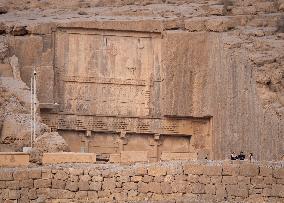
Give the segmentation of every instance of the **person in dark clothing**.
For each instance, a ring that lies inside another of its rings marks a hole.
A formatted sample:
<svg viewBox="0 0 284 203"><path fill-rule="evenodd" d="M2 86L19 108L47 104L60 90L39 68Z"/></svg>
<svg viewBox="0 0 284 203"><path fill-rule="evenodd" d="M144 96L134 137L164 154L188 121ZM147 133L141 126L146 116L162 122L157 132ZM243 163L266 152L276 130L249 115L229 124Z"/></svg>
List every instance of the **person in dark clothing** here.
<svg viewBox="0 0 284 203"><path fill-rule="evenodd" d="M241 160L245 160L245 154L241 151L239 155L238 154L237 159Z"/></svg>

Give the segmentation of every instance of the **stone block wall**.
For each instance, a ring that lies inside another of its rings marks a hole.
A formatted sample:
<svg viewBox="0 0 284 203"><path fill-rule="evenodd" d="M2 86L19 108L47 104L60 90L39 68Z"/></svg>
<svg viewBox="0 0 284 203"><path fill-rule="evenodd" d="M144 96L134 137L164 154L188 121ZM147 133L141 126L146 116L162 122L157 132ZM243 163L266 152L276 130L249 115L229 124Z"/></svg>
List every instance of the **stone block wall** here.
<svg viewBox="0 0 284 203"><path fill-rule="evenodd" d="M0 168L0 202L12 202L4 200L20 200L17 202L131 202L190 202L194 201L201 202L280 202L284 202L284 173L283 162L273 163L267 163L231 162L227 161L219 162L205 162L173 161L167 162L148 164L125 165L107 164L103 165L97 164L71 164L24 168Z"/></svg>

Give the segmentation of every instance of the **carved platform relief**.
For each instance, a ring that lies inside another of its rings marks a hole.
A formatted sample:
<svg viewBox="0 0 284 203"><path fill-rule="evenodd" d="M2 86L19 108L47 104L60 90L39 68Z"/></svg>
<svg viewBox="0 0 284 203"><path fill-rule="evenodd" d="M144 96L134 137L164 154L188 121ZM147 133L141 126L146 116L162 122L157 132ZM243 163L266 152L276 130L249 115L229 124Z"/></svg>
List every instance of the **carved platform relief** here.
<svg viewBox="0 0 284 203"><path fill-rule="evenodd" d="M56 34L56 55L55 60L59 84L58 97L62 112L84 115L93 115L148 116L150 113L150 100L153 65L154 63L153 48L155 41L148 37L134 36L118 36L103 32L99 32L88 34L73 33L67 30L59 30Z"/></svg>

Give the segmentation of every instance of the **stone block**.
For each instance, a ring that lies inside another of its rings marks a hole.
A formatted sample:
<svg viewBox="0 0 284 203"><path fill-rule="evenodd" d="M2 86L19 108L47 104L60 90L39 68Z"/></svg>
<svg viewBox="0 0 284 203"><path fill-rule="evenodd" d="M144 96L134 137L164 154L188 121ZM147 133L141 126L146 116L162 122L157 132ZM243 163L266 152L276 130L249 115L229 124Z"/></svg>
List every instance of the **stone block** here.
<svg viewBox="0 0 284 203"><path fill-rule="evenodd" d="M188 174L201 175L204 173L204 167L203 165L193 164L186 164L188 165L184 165L184 174Z"/></svg>
<svg viewBox="0 0 284 203"><path fill-rule="evenodd" d="M88 191L90 189L89 182L88 181L80 180L78 184L79 190L82 191Z"/></svg>
<svg viewBox="0 0 284 203"><path fill-rule="evenodd" d="M239 175L239 165L235 164L224 164L223 167L222 171L222 175L227 176L235 176Z"/></svg>
<svg viewBox="0 0 284 203"><path fill-rule="evenodd" d="M73 199L75 195L76 194L72 192L67 190L57 189L51 189L50 192L50 197L54 199Z"/></svg>
<svg viewBox="0 0 284 203"><path fill-rule="evenodd" d="M20 199L20 191L18 190L9 190L9 194L8 198L11 200L16 200Z"/></svg>
<svg viewBox="0 0 284 203"><path fill-rule="evenodd" d="M137 190L137 184L133 182L128 182L123 184L123 189L128 191L133 190Z"/></svg>
<svg viewBox="0 0 284 203"><path fill-rule="evenodd" d="M139 182L138 185L138 192L141 193L145 193L149 192L149 188L147 183L141 182Z"/></svg>
<svg viewBox="0 0 284 203"><path fill-rule="evenodd" d="M150 182L148 185L148 189L150 193L151 192L158 194L161 194L161 184L159 183L154 182Z"/></svg>
<svg viewBox="0 0 284 203"><path fill-rule="evenodd" d="M183 174L183 170L182 166L178 166L176 167L171 167L167 168L167 174L170 175L182 175Z"/></svg>
<svg viewBox="0 0 284 203"><path fill-rule="evenodd" d="M116 186L116 184L114 180L106 180L102 182L102 189L105 190L113 190Z"/></svg>
<svg viewBox="0 0 284 203"><path fill-rule="evenodd" d="M19 181L6 181L6 188L9 189L15 189L15 190L20 188L20 184Z"/></svg>
<svg viewBox="0 0 284 203"><path fill-rule="evenodd" d="M242 164L240 166L240 175L243 176L258 176L259 174L259 167L257 165L246 163Z"/></svg>
<svg viewBox="0 0 284 203"><path fill-rule="evenodd" d="M63 180L56 179L52 179L52 188L55 189L65 189L66 182Z"/></svg>
<svg viewBox="0 0 284 203"><path fill-rule="evenodd" d="M272 196L284 198L284 185L280 184L274 184L272 185L271 196Z"/></svg>
<svg viewBox="0 0 284 203"><path fill-rule="evenodd" d="M120 163L121 162L121 158L120 154L110 154L109 162L112 163Z"/></svg>
<svg viewBox="0 0 284 203"><path fill-rule="evenodd" d="M273 177L276 178L284 178L284 168L283 167L281 168L274 168L273 171Z"/></svg>
<svg viewBox="0 0 284 203"><path fill-rule="evenodd" d="M54 179L63 180L67 180L69 176L65 171L61 170L60 170L56 172L54 176Z"/></svg>
<svg viewBox="0 0 284 203"><path fill-rule="evenodd" d="M89 190L96 191L100 191L102 188L102 183L100 182L91 182L89 188L91 189Z"/></svg>
<svg viewBox="0 0 284 203"><path fill-rule="evenodd" d="M205 23L206 18L198 17L193 17L195 18L191 18L187 20L185 20L185 29L191 31L191 32L196 31L204 31L206 30Z"/></svg>
<svg viewBox="0 0 284 203"><path fill-rule="evenodd" d="M197 154L195 153L176 153L166 152L162 152L161 159L160 157L161 161L179 160L196 160L197 158Z"/></svg>
<svg viewBox="0 0 284 203"><path fill-rule="evenodd" d="M205 175L214 176L222 175L222 166L217 165L219 166L210 166L204 167L204 173Z"/></svg>
<svg viewBox="0 0 284 203"><path fill-rule="evenodd" d="M25 166L29 165L29 154L20 152L0 152L0 167L10 167L21 166Z"/></svg>
<svg viewBox="0 0 284 203"><path fill-rule="evenodd" d="M238 183L238 177L234 176L223 176L222 179L222 183L228 185L232 184L233 185Z"/></svg>
<svg viewBox="0 0 284 203"><path fill-rule="evenodd" d="M121 162L123 163L140 162L147 162L148 160L148 152L146 151L122 151L121 154Z"/></svg>
<svg viewBox="0 0 284 203"><path fill-rule="evenodd" d="M208 18L205 23L205 26L208 31L219 32L224 32L229 30L230 29L234 28L234 24L232 20L230 18L226 17L219 17L215 18Z"/></svg>
<svg viewBox="0 0 284 203"><path fill-rule="evenodd" d="M151 182L153 179L153 177L148 175L146 175L142 178L142 182L147 183Z"/></svg>
<svg viewBox="0 0 284 203"><path fill-rule="evenodd" d="M211 180L209 176L205 175L201 175L200 177L199 175L198 181L199 179L199 183L205 184L210 183L210 179Z"/></svg>
<svg viewBox="0 0 284 203"><path fill-rule="evenodd" d="M189 174L187 178L187 181L190 183L197 183L199 180L199 176L197 175Z"/></svg>
<svg viewBox="0 0 284 203"><path fill-rule="evenodd" d="M171 184L172 191L175 193L184 193L186 192L186 188L187 184L186 181L173 181Z"/></svg>
<svg viewBox="0 0 284 203"><path fill-rule="evenodd" d="M33 168L29 170L29 178L32 179L40 179L42 176L42 172L40 168L34 168L33 170Z"/></svg>
<svg viewBox="0 0 284 203"><path fill-rule="evenodd" d="M14 180L13 176L13 172L12 171L4 170L0 170L0 179L1 181L5 181Z"/></svg>
<svg viewBox="0 0 284 203"><path fill-rule="evenodd" d="M141 181L142 181L143 176L133 176L132 178L131 176L131 181L137 183Z"/></svg>
<svg viewBox="0 0 284 203"><path fill-rule="evenodd" d="M78 186L78 182L74 182L68 181L66 183L65 189L66 189L73 192L77 192L79 188Z"/></svg>
<svg viewBox="0 0 284 203"><path fill-rule="evenodd" d="M205 194L205 185L203 184L197 183L193 183L192 186L192 193L195 194Z"/></svg>
<svg viewBox="0 0 284 203"><path fill-rule="evenodd" d="M216 193L216 186L212 184L206 184L205 187L205 193L208 194L215 195Z"/></svg>
<svg viewBox="0 0 284 203"><path fill-rule="evenodd" d="M34 184L32 179L28 179L30 180L21 180L19 186L22 188L31 188L29 189L33 188Z"/></svg>
<svg viewBox="0 0 284 203"><path fill-rule="evenodd" d="M260 171L259 175L262 176L267 176L265 177L270 176L272 175L272 167L264 166L260 166Z"/></svg>
<svg viewBox="0 0 284 203"><path fill-rule="evenodd" d="M75 199L78 200L88 200L88 192L86 191L79 191L75 193Z"/></svg>
<svg viewBox="0 0 284 203"><path fill-rule="evenodd" d="M171 184L170 182L162 182L161 185L161 192L164 194L171 194L172 193L172 189Z"/></svg>
<svg viewBox="0 0 284 203"><path fill-rule="evenodd" d="M96 191L89 191L87 192L88 196L88 199L91 200L96 200L98 197L98 195Z"/></svg>
<svg viewBox="0 0 284 203"><path fill-rule="evenodd" d="M216 198L218 201L222 201L227 200L227 193L226 189L224 185L216 184Z"/></svg>
<svg viewBox="0 0 284 203"><path fill-rule="evenodd" d="M51 186L51 179L37 179L39 180L34 180L34 187L37 188L50 188Z"/></svg>
<svg viewBox="0 0 284 203"><path fill-rule="evenodd" d="M240 197L247 198L249 194L248 188L241 188L237 185L227 185L226 188L228 195L229 196L235 196Z"/></svg>
<svg viewBox="0 0 284 203"><path fill-rule="evenodd" d="M162 176L166 175L167 171L167 169L163 167L151 167L149 168L148 169L148 175L153 176Z"/></svg>
<svg viewBox="0 0 284 203"><path fill-rule="evenodd" d="M6 181L0 181L0 189L5 189L6 187Z"/></svg>
<svg viewBox="0 0 284 203"><path fill-rule="evenodd" d="M69 168L69 171L70 175L76 175L74 176L83 175L83 169L77 168Z"/></svg>
<svg viewBox="0 0 284 203"><path fill-rule="evenodd" d="M66 152L62 152L60 153L45 153L43 154L42 163L45 164L50 164L67 163L95 163L96 161L96 154L92 153L80 153Z"/></svg>
<svg viewBox="0 0 284 203"><path fill-rule="evenodd" d="M139 175L138 176L142 175L146 175L147 173L147 169L144 167L139 166L138 168L135 168L135 175Z"/></svg>

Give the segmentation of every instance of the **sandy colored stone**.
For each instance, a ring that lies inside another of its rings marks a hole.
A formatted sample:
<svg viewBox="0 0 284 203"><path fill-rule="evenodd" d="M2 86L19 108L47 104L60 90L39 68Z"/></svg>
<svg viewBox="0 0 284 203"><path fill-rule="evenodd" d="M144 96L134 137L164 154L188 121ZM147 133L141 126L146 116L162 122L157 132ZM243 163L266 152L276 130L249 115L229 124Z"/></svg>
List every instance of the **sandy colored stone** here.
<svg viewBox="0 0 284 203"><path fill-rule="evenodd" d="M0 166L10 167L21 166L25 166L29 165L29 154L23 153L2 153L4 152L0 153Z"/></svg>
<svg viewBox="0 0 284 203"><path fill-rule="evenodd" d="M246 164L241 164L240 167L240 175L243 176L257 176L259 173L259 167L255 165L251 164L248 164L244 163Z"/></svg>
<svg viewBox="0 0 284 203"><path fill-rule="evenodd" d="M61 153L44 153L43 156L42 160L43 164L47 164L64 163L95 163L96 161L96 154L90 153L77 153L67 152L63 152Z"/></svg>
<svg viewBox="0 0 284 203"><path fill-rule="evenodd" d="M146 162L148 159L148 155L147 151L122 151L121 154L121 161L122 163L137 162Z"/></svg>

